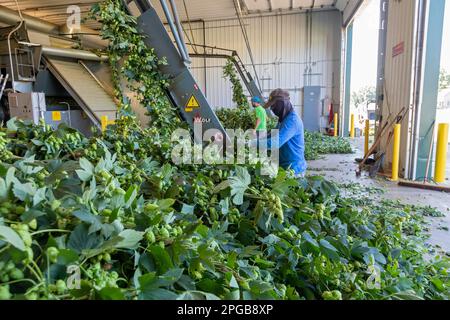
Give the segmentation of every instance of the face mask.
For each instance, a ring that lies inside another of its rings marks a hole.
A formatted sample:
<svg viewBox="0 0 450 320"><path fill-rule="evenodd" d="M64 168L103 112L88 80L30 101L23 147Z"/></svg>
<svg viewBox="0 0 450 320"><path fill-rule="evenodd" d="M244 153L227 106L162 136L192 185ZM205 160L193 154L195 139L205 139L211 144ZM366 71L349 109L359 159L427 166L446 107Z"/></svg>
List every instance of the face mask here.
<svg viewBox="0 0 450 320"><path fill-rule="evenodd" d="M279 122L281 122L285 119L287 115L293 111L292 103L288 100L277 100L271 109L274 114L279 118Z"/></svg>

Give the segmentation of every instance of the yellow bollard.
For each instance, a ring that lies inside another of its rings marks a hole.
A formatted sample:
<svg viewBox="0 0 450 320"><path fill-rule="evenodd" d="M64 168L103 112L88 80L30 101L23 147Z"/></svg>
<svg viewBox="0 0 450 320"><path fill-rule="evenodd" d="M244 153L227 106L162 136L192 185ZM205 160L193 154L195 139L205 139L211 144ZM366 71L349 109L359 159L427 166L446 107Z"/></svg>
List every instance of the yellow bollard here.
<svg viewBox="0 0 450 320"><path fill-rule="evenodd" d="M392 169L392 173L391 180L394 181L398 181L399 177L399 162L400 146L401 130L401 126L400 124L396 124L394 130L394 141L393 152Z"/></svg>
<svg viewBox="0 0 450 320"><path fill-rule="evenodd" d="M338 113L335 113L334 116L334 137L337 137L338 135Z"/></svg>
<svg viewBox="0 0 450 320"><path fill-rule="evenodd" d="M435 183L444 183L446 178L447 153L448 148L448 144L449 124L439 124L438 134L437 147L436 155L435 178Z"/></svg>
<svg viewBox="0 0 450 320"><path fill-rule="evenodd" d="M365 137L364 154L366 157L369 151L369 144L370 126L370 120L366 120L365 123Z"/></svg>
<svg viewBox="0 0 450 320"><path fill-rule="evenodd" d="M355 119L354 114L351 114L350 132L350 137L353 138L355 137L355 125L354 121Z"/></svg>

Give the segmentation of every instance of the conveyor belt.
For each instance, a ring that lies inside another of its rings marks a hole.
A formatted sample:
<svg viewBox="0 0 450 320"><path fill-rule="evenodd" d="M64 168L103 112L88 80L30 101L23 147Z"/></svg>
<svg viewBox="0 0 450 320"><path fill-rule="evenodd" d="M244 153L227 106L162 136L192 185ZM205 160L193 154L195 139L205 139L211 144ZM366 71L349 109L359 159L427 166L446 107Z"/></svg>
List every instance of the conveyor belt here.
<svg viewBox="0 0 450 320"><path fill-rule="evenodd" d="M110 121L116 119L117 106L114 100L105 90L97 79L80 63L74 59L51 57L47 56L45 59L47 67L80 106L83 110L96 125L100 126L102 116L107 116Z"/></svg>

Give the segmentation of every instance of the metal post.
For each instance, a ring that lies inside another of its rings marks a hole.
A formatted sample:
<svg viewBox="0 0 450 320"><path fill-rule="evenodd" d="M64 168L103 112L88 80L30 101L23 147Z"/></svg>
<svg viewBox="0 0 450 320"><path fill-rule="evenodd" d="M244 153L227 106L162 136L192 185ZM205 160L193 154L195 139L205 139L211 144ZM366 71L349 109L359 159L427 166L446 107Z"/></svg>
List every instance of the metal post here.
<svg viewBox="0 0 450 320"><path fill-rule="evenodd" d="M435 178L435 183L444 183L446 178L447 153L448 147L449 123L439 125L438 133L437 148L436 155Z"/></svg>
<svg viewBox="0 0 450 320"><path fill-rule="evenodd" d="M166 3L165 0L160 0L161 5L162 7L168 23L174 37L175 41L177 44L178 50L184 62L190 62L186 52L184 51L184 47L180 38L180 34L178 33L177 29L174 24L174 22L171 15Z"/></svg>
<svg viewBox="0 0 450 320"><path fill-rule="evenodd" d="M181 25L178 14L176 5L174 0L169 0L172 8L172 11L175 22L175 25L178 32L183 49L188 60L188 62L191 62L189 56L188 50L184 39L182 26Z"/></svg>
<svg viewBox="0 0 450 320"><path fill-rule="evenodd" d="M401 126L400 124L396 124L394 130L394 141L393 152L392 169L392 173L391 180L394 181L398 181L399 177L399 162L400 146L401 130Z"/></svg>
<svg viewBox="0 0 450 320"><path fill-rule="evenodd" d="M377 121L380 121L380 117L381 118L384 99L385 72L386 54L387 28L388 20L389 0L382 0L380 4L380 21L379 36L378 63L377 72L376 105L377 111L376 109L377 118L375 124L375 130L377 130Z"/></svg>
<svg viewBox="0 0 450 320"><path fill-rule="evenodd" d="M351 114L350 129L350 137L353 138L355 137L355 122L354 124L355 118L354 114Z"/></svg>
<svg viewBox="0 0 450 320"><path fill-rule="evenodd" d="M415 148L412 161L414 165L412 174L414 180L426 170L430 145L432 138L432 132L430 129L436 118L437 99L439 86L439 77L443 32L445 4L445 0L421 0L424 4L423 10L421 14L424 15L424 40L423 51L421 55L417 60L423 67L419 76L419 83L420 87L415 89L417 94L416 100L414 105L415 109L414 137L415 141ZM430 171L425 174L430 177Z"/></svg>
<svg viewBox="0 0 450 320"><path fill-rule="evenodd" d="M344 105L342 119L343 130L341 134L347 134L349 131L350 110L351 94L351 81L352 59L353 33L353 22L347 27L346 34L346 44L345 63L344 98Z"/></svg>
<svg viewBox="0 0 450 320"><path fill-rule="evenodd" d="M337 137L338 135L338 130L339 132L338 125L338 113L335 113L334 116L334 137Z"/></svg>
<svg viewBox="0 0 450 320"><path fill-rule="evenodd" d="M204 59L204 93L206 98L208 98L207 87L208 89L207 82L207 70L206 45L206 25L204 20L202 20L203 42L203 52L205 56Z"/></svg>

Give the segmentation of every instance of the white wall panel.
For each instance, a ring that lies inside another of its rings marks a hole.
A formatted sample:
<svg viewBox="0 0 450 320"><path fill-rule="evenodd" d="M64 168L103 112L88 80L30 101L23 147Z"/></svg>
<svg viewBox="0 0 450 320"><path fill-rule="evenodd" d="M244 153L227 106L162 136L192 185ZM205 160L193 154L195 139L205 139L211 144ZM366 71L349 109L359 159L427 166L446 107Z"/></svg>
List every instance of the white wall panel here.
<svg viewBox="0 0 450 320"><path fill-rule="evenodd" d="M257 70L265 96L268 96L271 90L280 87L288 89L291 93L293 103L299 108L302 104L301 90L306 84L322 86L322 98L330 97L338 104L340 99L339 95L341 30L342 19L339 11L325 11L312 13L312 38L310 51L310 35L307 28L307 15L303 13L287 15L281 15L254 17L244 19ZM206 45L236 50L252 74L253 70L238 21L234 20L209 21L205 23ZM221 59L208 59L206 65L206 94L208 99L213 107L233 107L231 85L222 77L222 71L225 61ZM205 71L203 59L195 58L192 65L192 72L203 88L204 87ZM311 67L311 77L304 76ZM201 23L196 23L194 29L201 28ZM195 42L203 43L200 36ZM194 30L200 35L203 30Z"/></svg>
<svg viewBox="0 0 450 320"><path fill-rule="evenodd" d="M414 37L415 31L415 12L416 0L400 1L390 1L389 8L388 27L386 49L385 83L386 89L383 107L383 119L392 118L403 108L410 109L412 101L412 94L413 88L412 83L413 65L413 61L415 49ZM408 114L402 122L401 150L400 153L400 170L405 169L407 155L409 130ZM390 164L392 161L392 140L388 146L384 140L381 149L386 151L386 167L390 168ZM401 43L404 43L404 51L396 56L393 55L393 48Z"/></svg>

